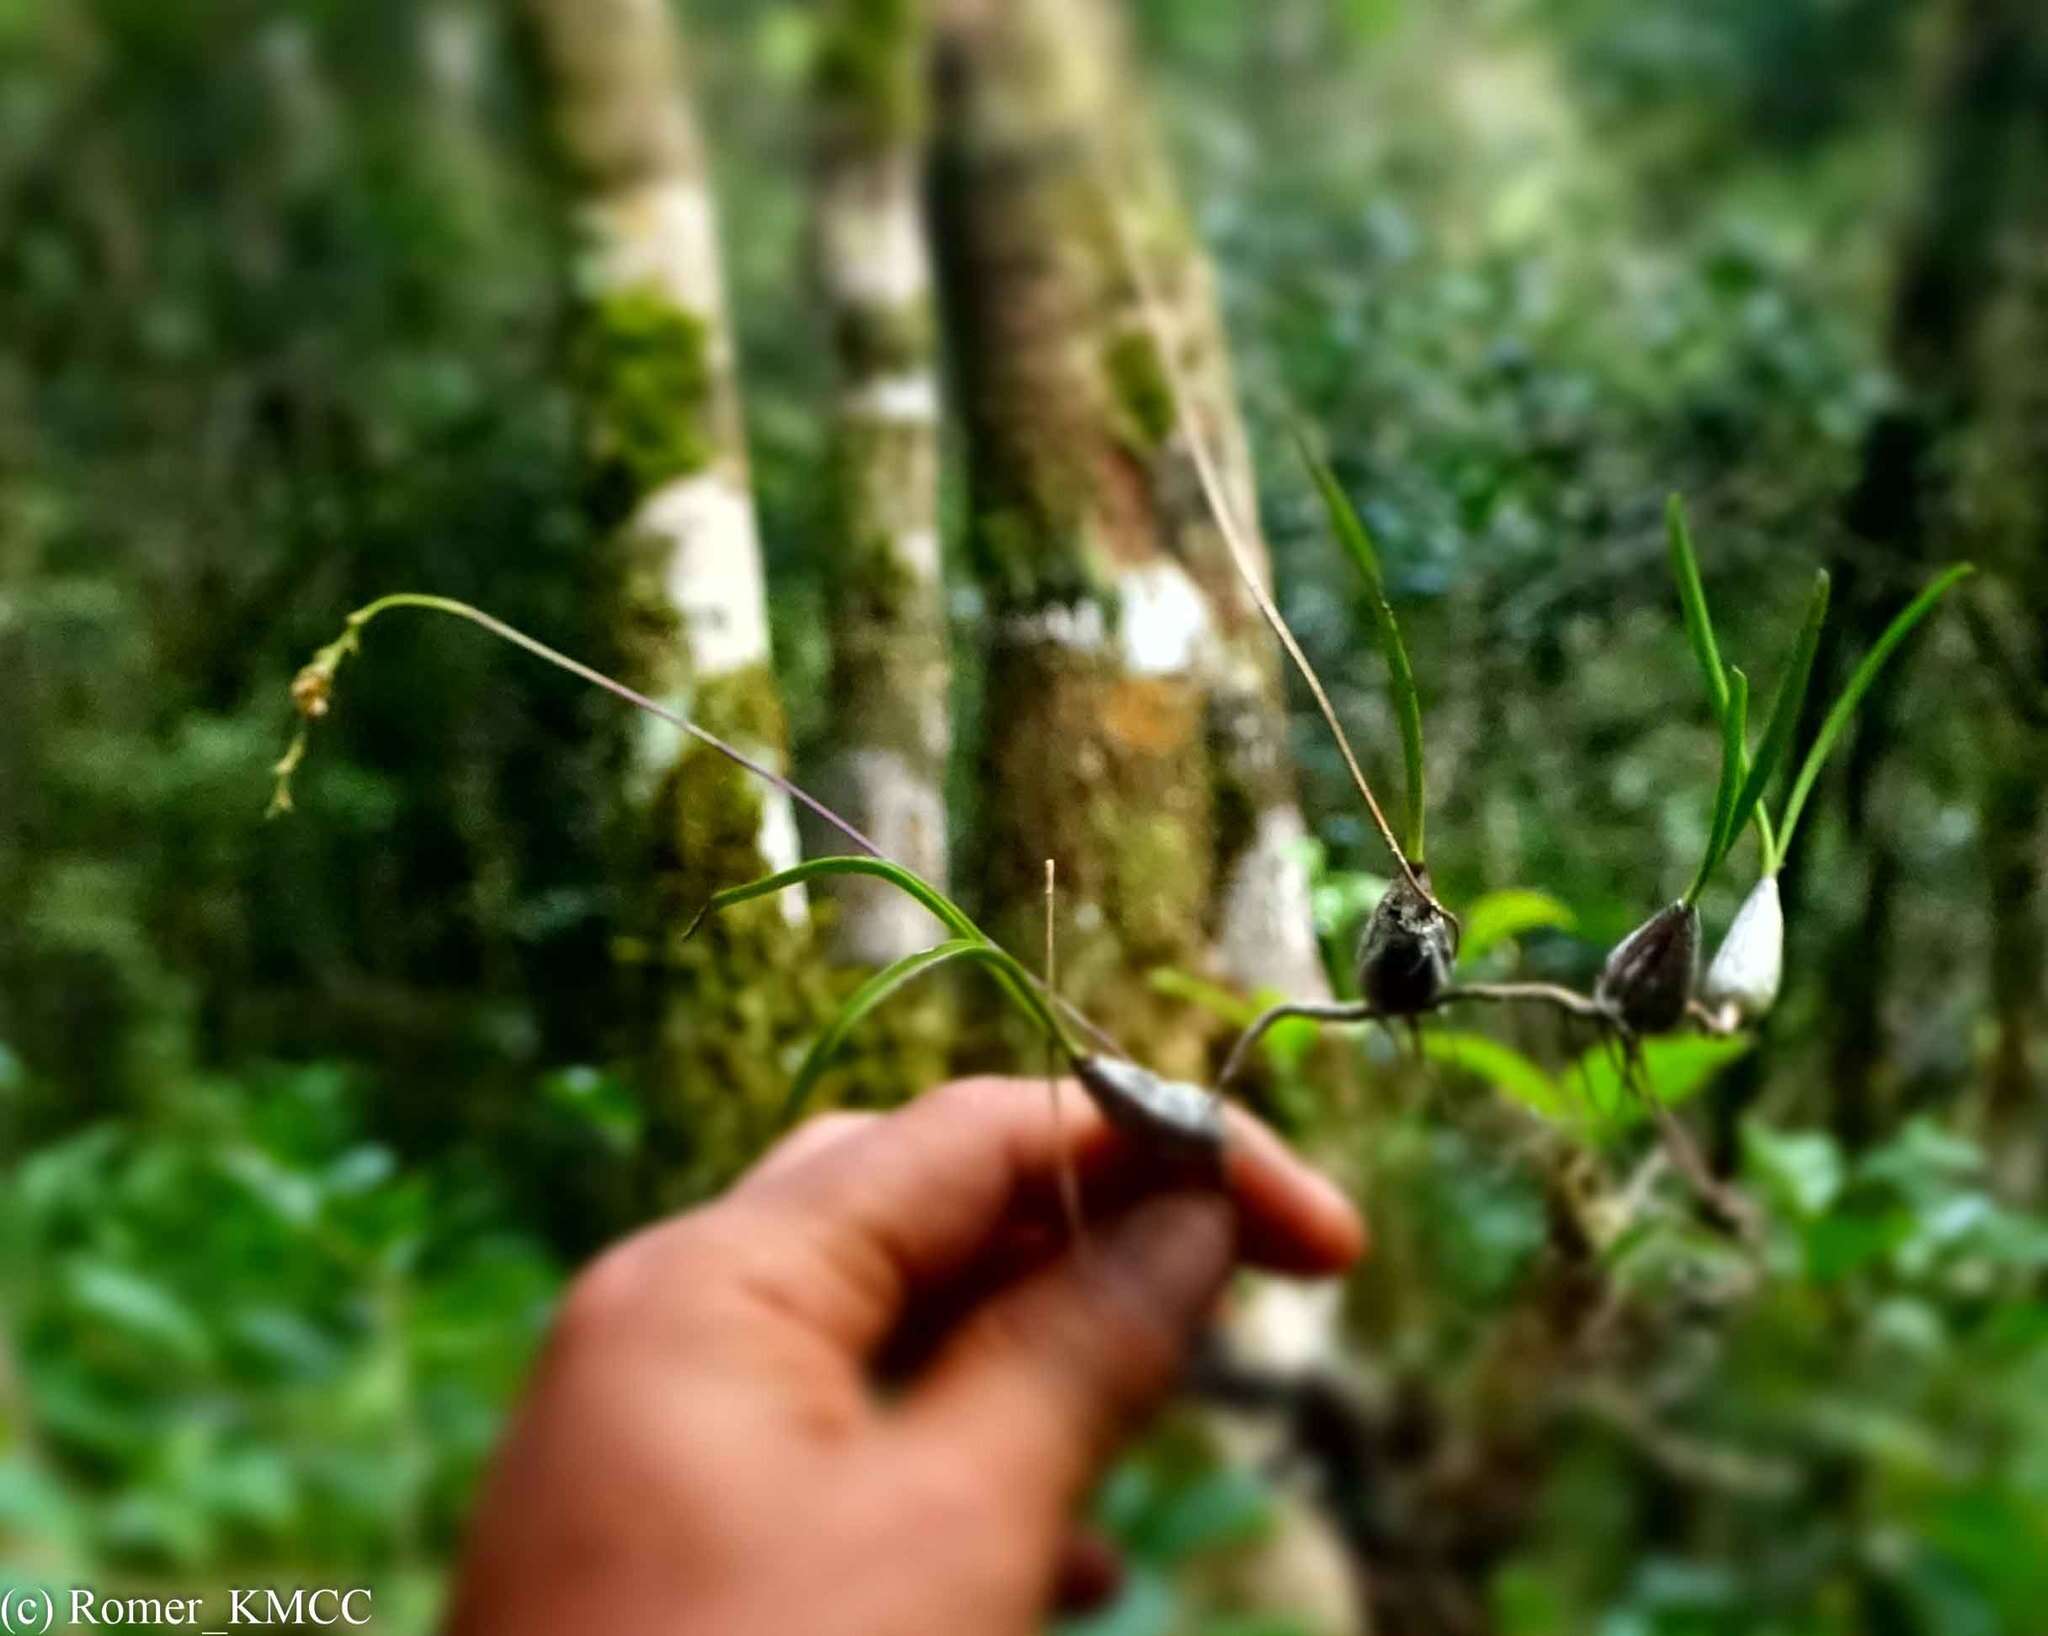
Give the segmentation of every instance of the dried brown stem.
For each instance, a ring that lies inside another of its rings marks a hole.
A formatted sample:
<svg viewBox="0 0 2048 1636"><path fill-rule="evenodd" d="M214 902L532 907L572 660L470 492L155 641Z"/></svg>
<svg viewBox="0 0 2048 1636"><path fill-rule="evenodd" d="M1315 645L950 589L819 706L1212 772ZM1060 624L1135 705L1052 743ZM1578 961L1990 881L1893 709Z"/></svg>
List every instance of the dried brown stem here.
<svg viewBox="0 0 2048 1636"><path fill-rule="evenodd" d="M1172 397L1174 417L1185 440L1203 492L1238 573L1260 613L1300 673L1336 743L1348 771L1397 867L1415 891L1455 928L1460 922L1432 893L1403 849L1366 779L1332 703L1306 655L1290 631L1259 574L1255 556L1244 537L1240 520L1229 502L1209 448L1184 408L1190 391L1163 316L1163 309L1120 210L1112 199L1104 205Z"/></svg>

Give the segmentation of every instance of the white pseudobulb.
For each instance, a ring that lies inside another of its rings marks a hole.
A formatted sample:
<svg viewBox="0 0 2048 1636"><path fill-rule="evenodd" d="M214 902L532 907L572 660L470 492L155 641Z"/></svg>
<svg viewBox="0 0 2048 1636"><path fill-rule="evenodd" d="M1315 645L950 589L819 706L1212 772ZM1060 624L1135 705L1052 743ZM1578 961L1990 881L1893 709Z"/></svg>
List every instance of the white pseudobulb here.
<svg viewBox="0 0 2048 1636"><path fill-rule="evenodd" d="M1709 968L1702 988L1705 1004L1716 1009L1733 1005L1744 1017L1757 1018L1771 1010L1779 991L1783 967L1784 921L1777 877L1767 876L1760 880L1743 902Z"/></svg>

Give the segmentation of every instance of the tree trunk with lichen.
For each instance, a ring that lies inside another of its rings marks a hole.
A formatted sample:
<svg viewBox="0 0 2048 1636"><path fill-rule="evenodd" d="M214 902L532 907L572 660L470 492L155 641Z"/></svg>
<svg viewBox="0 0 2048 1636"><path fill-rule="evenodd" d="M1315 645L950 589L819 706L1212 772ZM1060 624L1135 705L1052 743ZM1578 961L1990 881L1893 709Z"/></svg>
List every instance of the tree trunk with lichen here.
<svg viewBox="0 0 2048 1636"><path fill-rule="evenodd" d="M989 610L990 733L984 774L987 898L1009 937L1030 943L1046 855L1059 859L1063 884L1062 959L1076 998L1101 1008L1133 1048L1170 1071L1198 1072L1206 1025L1153 994L1144 971L1164 965L1312 994L1320 988L1276 670L1197 481L1186 439L1194 424L1239 490L1240 516L1252 517L1248 471L1207 270L1174 197L1113 11L1098 0L1035 0L1022 6L958 0L946 7L940 75L947 105L939 195L948 300L968 433L975 559ZM1135 255L1162 296L1149 313L1132 274ZM1160 358L1157 324L1174 350L1173 370Z"/></svg>
<svg viewBox="0 0 2048 1636"><path fill-rule="evenodd" d="M1931 114L1925 173L1902 246L1892 302L1890 349L1899 395L1867 434L1861 476L1844 509L1848 546L1836 564L1834 604L1843 619L1813 693L1831 698L1901 604L1913 594L1941 543L1957 534L1953 477L1960 433L1980 400L1982 380L1975 356L1999 276L1998 249L2020 202L2013 181L2030 102L2037 24L2029 0L1958 0L1952 8ZM1898 736L1900 669L1882 674L1859 712L1843 759L1848 831L1867 864L1862 913L1831 954L1831 1124L1844 1143L1857 1147L1874 1135L1888 1093L1882 1081L1891 1058L1880 1004L1887 987L1898 883L1905 877L1899 846L1873 792Z"/></svg>
<svg viewBox="0 0 2048 1636"><path fill-rule="evenodd" d="M1327 999L1329 990L1315 933L1279 653L1237 566L1194 459L1192 438L1208 453L1251 567L1270 590L1270 563L1258 516L1256 486L1211 268L1182 206L1156 130L1140 98L1119 98L1110 130L1122 227L1113 359L1115 385L1127 432L1142 453L1168 551L1192 573L1208 601L1215 639L1205 648L1208 728L1215 796L1216 939L1220 971L1241 990L1271 989L1296 999ZM1124 75L1136 74L1126 52L1118 57Z"/></svg>
<svg viewBox="0 0 2048 1636"><path fill-rule="evenodd" d="M1059 948L1064 992L1108 1023L1131 1054L1172 1075L1199 1075L1210 1025L1149 985L1152 968L1206 969L1214 829L1200 668L1212 625L1199 584L1167 548L1141 427L1132 424L1117 385L1118 256L1106 212L1108 110L1129 92L1107 51L1098 8L1084 0L966 0L946 6L940 32L943 109L938 186L939 235L969 461L972 551L985 602L987 717L981 777L980 895L998 940L1025 950L1039 944L1044 858L1057 860L1060 884Z"/></svg>
<svg viewBox="0 0 2048 1636"><path fill-rule="evenodd" d="M771 666L762 562L749 480L709 175L693 114L681 40L665 0L528 0L571 187L578 238L574 381L585 430L593 516L615 541L617 663L630 683L774 766L785 763L787 729ZM651 1098L650 1134L665 1193L693 1192L729 1172L759 1141L784 1081L787 1056L817 1016L805 904L794 892L741 907L685 942L683 929L711 892L797 861L797 834L788 800L666 723L636 717L624 761L620 802L630 834L624 949L642 976Z"/></svg>
<svg viewBox="0 0 2048 1636"><path fill-rule="evenodd" d="M825 17L815 90L814 225L816 277L830 326L837 377L830 564L832 667L828 798L890 856L943 887L949 871L945 779L950 745L949 677L938 521L939 384L931 273L921 205L927 32L923 0L832 0ZM884 881L858 877L834 883L837 959L877 967L928 946L945 934L928 912Z"/></svg>

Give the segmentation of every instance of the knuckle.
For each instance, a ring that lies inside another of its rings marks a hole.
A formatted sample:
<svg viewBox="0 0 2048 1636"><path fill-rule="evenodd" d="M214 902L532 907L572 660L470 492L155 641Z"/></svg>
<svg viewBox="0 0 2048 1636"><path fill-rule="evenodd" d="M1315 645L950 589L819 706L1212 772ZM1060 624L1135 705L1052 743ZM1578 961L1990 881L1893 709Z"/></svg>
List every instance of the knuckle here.
<svg viewBox="0 0 2048 1636"><path fill-rule="evenodd" d="M555 1327L559 1341L570 1348L602 1343L629 1323L644 1297L646 1282L637 1240L629 1240L602 1253L573 1280L560 1306Z"/></svg>

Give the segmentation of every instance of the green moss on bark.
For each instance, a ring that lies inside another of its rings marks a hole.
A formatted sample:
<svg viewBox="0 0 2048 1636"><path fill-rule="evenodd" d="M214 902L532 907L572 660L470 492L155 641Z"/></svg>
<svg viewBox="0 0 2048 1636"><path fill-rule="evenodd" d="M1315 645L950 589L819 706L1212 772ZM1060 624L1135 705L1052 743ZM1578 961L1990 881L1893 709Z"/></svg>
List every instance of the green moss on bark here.
<svg viewBox="0 0 2048 1636"><path fill-rule="evenodd" d="M593 469L604 486L623 490L626 502L636 501L668 481L704 469L715 455L715 441L710 423L714 388L708 329L702 318L681 309L657 290L635 289L613 293L591 304L583 314L575 361Z"/></svg>
<svg viewBox="0 0 2048 1636"><path fill-rule="evenodd" d="M872 141L909 138L921 127L925 112L921 51L923 21L921 0L833 0L828 12L816 67L817 86L822 102L842 117L857 121L859 130Z"/></svg>
<svg viewBox="0 0 2048 1636"><path fill-rule="evenodd" d="M1109 654L1090 656L1052 643L999 647L991 657L990 696L1021 701L988 745L983 787L1003 793L1003 803L986 816L984 888L993 911L991 931L1011 949L1035 949L1042 943L1042 860L1050 854L1060 865L1059 955L1064 993L1107 1023L1134 1057L1169 1073L1199 1076L1212 1023L1204 1014L1153 992L1148 974L1158 966L1200 970L1207 959L1204 919L1210 895L1210 816L1199 691L1190 679L1125 677ZM1013 1065L1027 1038L1006 1022L999 1026Z"/></svg>
<svg viewBox="0 0 2048 1636"><path fill-rule="evenodd" d="M935 322L928 302L915 301L889 304L870 302L842 307L834 318L834 351L844 376L853 382L927 369L932 365L936 351Z"/></svg>
<svg viewBox="0 0 2048 1636"><path fill-rule="evenodd" d="M1113 337L1104 350L1103 363L1120 434L1135 451L1148 454L1160 447L1171 433L1175 420L1175 401L1169 377L1154 337L1142 329L1129 329Z"/></svg>
<svg viewBox="0 0 2048 1636"><path fill-rule="evenodd" d="M655 865L644 909L654 931L645 948L650 1191L657 1207L684 1205L726 1184L770 1142L792 1069L832 1007L833 985L817 960L810 924L780 899L760 899L708 919L692 939L682 934L714 891L770 872L760 846L764 789L750 774L693 740L680 750L649 812ZM751 746L777 746L785 740L781 702L768 667L758 666L700 683L691 698L694 717L713 732Z"/></svg>

